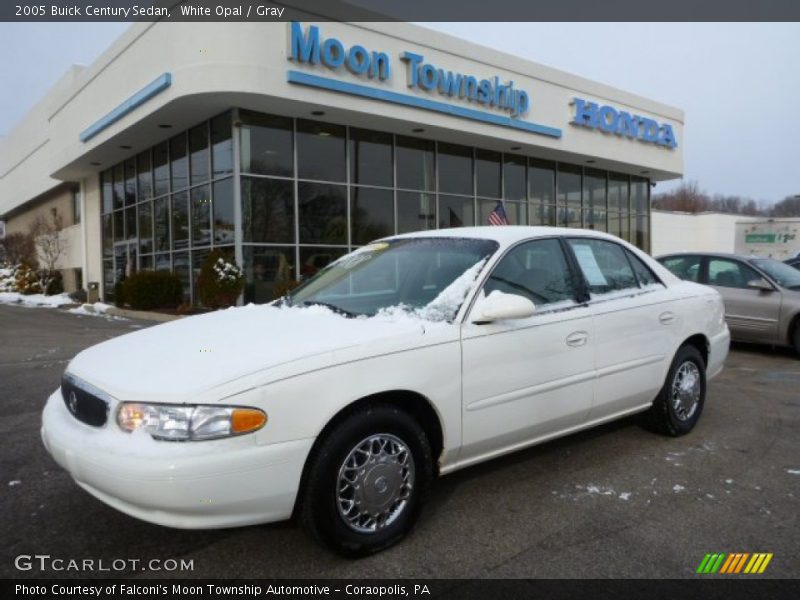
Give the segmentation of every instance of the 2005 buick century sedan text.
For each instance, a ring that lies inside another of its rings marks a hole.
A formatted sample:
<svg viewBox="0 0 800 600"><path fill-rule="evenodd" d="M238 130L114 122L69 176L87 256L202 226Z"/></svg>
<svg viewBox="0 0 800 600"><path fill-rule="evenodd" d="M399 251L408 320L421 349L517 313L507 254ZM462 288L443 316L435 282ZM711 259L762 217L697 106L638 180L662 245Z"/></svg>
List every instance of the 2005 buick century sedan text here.
<svg viewBox="0 0 800 600"><path fill-rule="evenodd" d="M399 235L365 246L331 264L284 299L270 305L240 307L176 321L116 338L81 352L68 366L60 389L51 395L44 410L42 434L46 447L82 488L115 508L146 521L181 528L229 527L287 519L295 514L315 536L343 554L359 555L389 547L410 531L435 476L626 415L644 411L653 426L670 435L689 433L702 413L707 379L721 371L730 342L719 294L711 288L681 280L638 249L609 235L587 231L526 227L482 227Z"/></svg>

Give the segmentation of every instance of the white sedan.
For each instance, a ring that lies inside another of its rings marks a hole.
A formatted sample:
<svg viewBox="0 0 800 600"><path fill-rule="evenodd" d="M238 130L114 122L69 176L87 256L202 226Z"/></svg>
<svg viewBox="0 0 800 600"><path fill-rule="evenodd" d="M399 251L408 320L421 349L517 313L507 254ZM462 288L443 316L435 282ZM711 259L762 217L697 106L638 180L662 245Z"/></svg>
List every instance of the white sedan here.
<svg viewBox="0 0 800 600"><path fill-rule="evenodd" d="M690 432L702 414L707 379L721 372L730 341L719 294L711 288L680 280L640 250L610 235L582 230L528 227L481 227L404 234L367 245L331 264L284 299L270 305L240 307L172 322L116 338L81 352L67 367L61 387L50 396L43 413L42 437L49 452L85 490L122 512L147 521L178 528L218 528L276 521L296 515L316 537L346 555L360 555L389 547L411 530L433 478L525 447L642 411L652 426L673 437Z"/></svg>

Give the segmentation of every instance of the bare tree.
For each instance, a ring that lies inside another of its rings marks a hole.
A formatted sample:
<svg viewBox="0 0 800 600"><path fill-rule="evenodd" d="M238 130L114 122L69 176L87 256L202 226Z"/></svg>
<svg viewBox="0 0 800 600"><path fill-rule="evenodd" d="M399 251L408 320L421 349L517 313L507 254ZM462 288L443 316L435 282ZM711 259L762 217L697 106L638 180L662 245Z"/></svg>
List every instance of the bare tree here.
<svg viewBox="0 0 800 600"><path fill-rule="evenodd" d="M764 204L753 199L737 195L729 195L715 194L712 198L700 189L696 181L683 182L683 183L673 191L659 194L653 197L653 207L657 209L696 213L710 211L732 214L763 216L770 214L770 209Z"/></svg>
<svg viewBox="0 0 800 600"><path fill-rule="evenodd" d="M653 199L653 207L658 209L688 212L693 213L702 212L710 209L711 201L708 195L703 192L696 181L684 182L673 191L656 195Z"/></svg>
<svg viewBox="0 0 800 600"><path fill-rule="evenodd" d="M0 243L0 257L6 262L12 265L26 264L34 269L38 266L34 241L30 234L20 232L16 232L7 235Z"/></svg>
<svg viewBox="0 0 800 600"><path fill-rule="evenodd" d="M800 217L800 196L798 195L787 197L775 204L770 211L770 216L777 217Z"/></svg>
<svg viewBox="0 0 800 600"><path fill-rule="evenodd" d="M62 234L63 226L63 219L54 208L49 219L43 214L38 214L30 226L30 234L34 242L40 263L39 277L41 288L45 294L56 277L58 262L67 250L67 242Z"/></svg>

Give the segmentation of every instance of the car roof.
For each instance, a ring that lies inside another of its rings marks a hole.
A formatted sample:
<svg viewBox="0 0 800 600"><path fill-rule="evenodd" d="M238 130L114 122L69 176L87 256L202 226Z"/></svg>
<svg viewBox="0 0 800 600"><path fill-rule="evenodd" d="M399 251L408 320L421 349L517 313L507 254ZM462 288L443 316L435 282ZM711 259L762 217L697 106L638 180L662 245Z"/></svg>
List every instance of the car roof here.
<svg viewBox="0 0 800 600"><path fill-rule="evenodd" d="M419 231L410 233L388 236L384 239L435 238L469 238L493 240L503 245L509 245L527 239L538 237L549 237L553 236L564 237L593 237L621 242L620 238L609 234L593 230L560 227L524 226L510 225L506 226L487 226L465 227Z"/></svg>

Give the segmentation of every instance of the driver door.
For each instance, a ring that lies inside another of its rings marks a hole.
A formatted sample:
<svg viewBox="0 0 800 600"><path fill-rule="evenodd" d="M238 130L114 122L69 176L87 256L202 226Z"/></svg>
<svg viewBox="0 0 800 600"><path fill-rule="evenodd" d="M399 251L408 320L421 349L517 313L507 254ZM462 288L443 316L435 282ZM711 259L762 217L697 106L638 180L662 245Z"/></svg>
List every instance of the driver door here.
<svg viewBox="0 0 800 600"><path fill-rule="evenodd" d="M578 302L575 280L560 241L554 238L525 242L511 249L501 260L487 279L471 314L475 314L481 298L495 290L525 296L538 307L532 317L480 324L472 322L469 315L462 328L463 440L461 460L468 461L511 450L548 435L581 425L586 419L592 405L594 370L594 334L592 317L588 308Z"/></svg>
<svg viewBox="0 0 800 600"><path fill-rule="evenodd" d="M707 284L715 288L722 296L725 307L725 319L733 335L739 340L758 342L773 342L777 336L781 305L781 294L777 291L765 291L751 288L746 284L750 281L761 279L761 275L753 269L738 260L721 257L709 257L706 272Z"/></svg>

